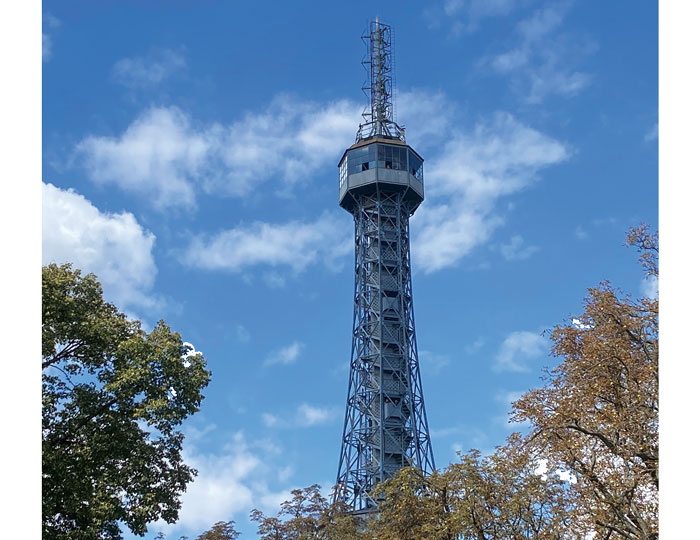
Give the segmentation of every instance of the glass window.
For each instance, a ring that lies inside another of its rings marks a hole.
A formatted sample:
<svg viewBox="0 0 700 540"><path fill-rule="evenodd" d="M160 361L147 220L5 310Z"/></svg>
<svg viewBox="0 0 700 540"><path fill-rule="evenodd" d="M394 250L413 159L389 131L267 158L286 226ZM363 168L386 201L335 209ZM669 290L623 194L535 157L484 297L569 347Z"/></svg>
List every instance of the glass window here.
<svg viewBox="0 0 700 540"><path fill-rule="evenodd" d="M347 180L348 168L348 157L346 156L342 161L340 166L340 170L339 174L340 178L340 186L342 190L343 183Z"/></svg>
<svg viewBox="0 0 700 540"><path fill-rule="evenodd" d="M423 180L423 162L416 154L409 150L409 158L408 169L411 175L412 175L417 179L422 182Z"/></svg>

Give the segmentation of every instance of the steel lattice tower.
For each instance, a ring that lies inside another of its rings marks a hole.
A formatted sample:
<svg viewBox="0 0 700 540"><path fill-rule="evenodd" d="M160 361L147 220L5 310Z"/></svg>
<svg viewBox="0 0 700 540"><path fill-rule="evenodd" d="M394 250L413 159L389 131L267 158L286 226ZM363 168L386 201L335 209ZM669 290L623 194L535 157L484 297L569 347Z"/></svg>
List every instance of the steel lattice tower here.
<svg viewBox="0 0 700 540"><path fill-rule="evenodd" d="M392 102L393 81L392 32L388 25L380 23L378 18L369 25L367 57L364 62L368 72L368 82L363 88L370 98L370 106L365 111L354 144L346 150L340 162L340 205L353 215L355 224L355 278L353 335L348 395L337 481L340 488L335 498L344 498L356 512L370 511L377 506L370 493L378 483L387 479L404 466L413 465L428 473L435 468L422 390L415 333L410 259L409 218L423 201L423 159L405 142L404 129L394 122Z"/></svg>

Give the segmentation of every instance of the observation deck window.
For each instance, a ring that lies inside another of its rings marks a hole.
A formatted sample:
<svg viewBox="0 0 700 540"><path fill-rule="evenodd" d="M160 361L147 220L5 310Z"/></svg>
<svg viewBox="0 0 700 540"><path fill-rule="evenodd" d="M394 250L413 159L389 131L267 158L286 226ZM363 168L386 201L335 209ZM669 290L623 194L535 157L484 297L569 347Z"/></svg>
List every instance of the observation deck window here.
<svg viewBox="0 0 700 540"><path fill-rule="evenodd" d="M408 148L389 145L374 144L367 146L358 148L348 152L346 157L347 163L347 167L346 174L349 175L376 168L383 168L406 171L409 170L409 153Z"/></svg>
<svg viewBox="0 0 700 540"><path fill-rule="evenodd" d="M409 150L409 157L408 161L409 169L410 174L414 176L415 178L421 182L423 182L423 161L413 152Z"/></svg>
<svg viewBox="0 0 700 540"><path fill-rule="evenodd" d="M342 185L346 182L348 173L348 160L346 156L342 161L340 167L339 175L340 177L340 185L342 189Z"/></svg>
<svg viewBox="0 0 700 540"><path fill-rule="evenodd" d="M406 148L386 145L377 145L377 154L378 167L397 170L407 170Z"/></svg>

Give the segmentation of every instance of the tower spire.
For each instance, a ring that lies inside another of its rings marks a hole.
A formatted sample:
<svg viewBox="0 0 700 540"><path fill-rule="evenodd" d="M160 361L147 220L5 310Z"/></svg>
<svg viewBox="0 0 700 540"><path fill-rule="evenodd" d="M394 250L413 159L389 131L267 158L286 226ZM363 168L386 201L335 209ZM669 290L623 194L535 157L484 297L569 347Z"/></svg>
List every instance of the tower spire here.
<svg viewBox="0 0 700 540"><path fill-rule="evenodd" d="M363 121L359 126L356 138L356 142L374 137L380 137L404 140L403 128L393 121L393 72L392 31L389 25L381 23L378 15L375 20L370 23L367 35L362 36L367 44L367 55L362 62L367 72L367 80L362 88L369 99L369 105L363 113Z"/></svg>

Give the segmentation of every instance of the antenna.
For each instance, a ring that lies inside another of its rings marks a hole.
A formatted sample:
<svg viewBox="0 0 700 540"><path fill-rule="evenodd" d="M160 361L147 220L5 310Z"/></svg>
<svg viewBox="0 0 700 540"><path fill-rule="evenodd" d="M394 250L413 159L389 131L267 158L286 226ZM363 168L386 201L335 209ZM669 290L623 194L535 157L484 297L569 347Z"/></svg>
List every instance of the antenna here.
<svg viewBox="0 0 700 540"><path fill-rule="evenodd" d="M393 88L393 74L392 31L389 25L381 23L378 15L374 21L370 22L368 35L361 36L367 42L367 55L363 61L368 77L362 89L369 98L370 103L363 113L363 122L359 126L355 142L375 137L404 140L404 129L394 121L392 100Z"/></svg>

